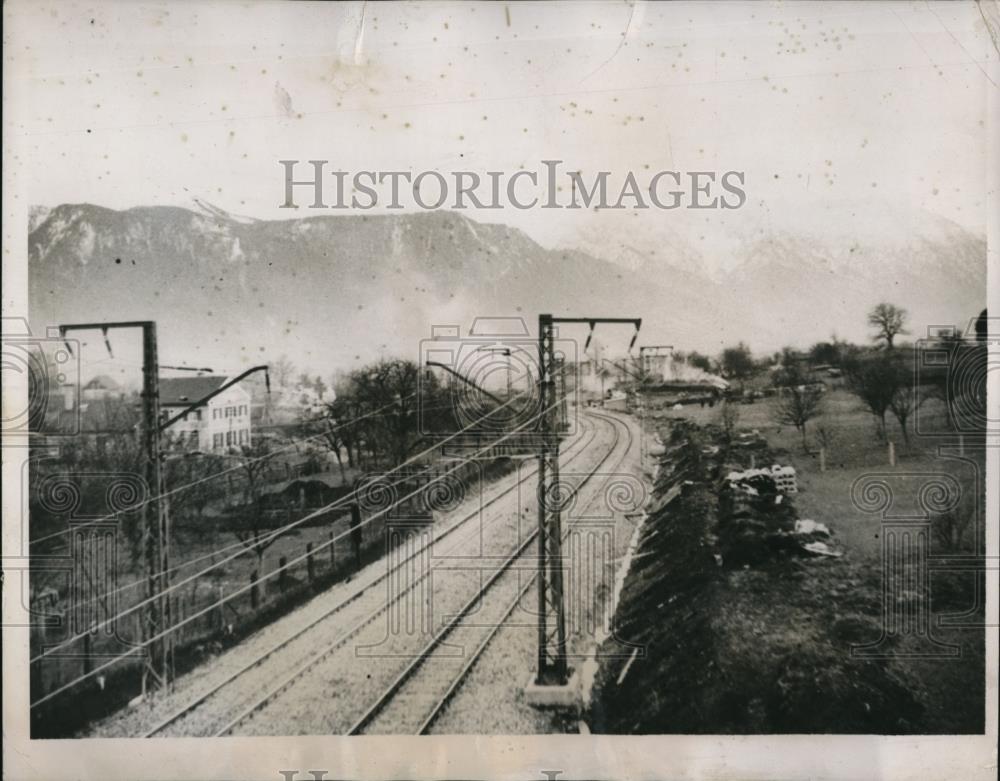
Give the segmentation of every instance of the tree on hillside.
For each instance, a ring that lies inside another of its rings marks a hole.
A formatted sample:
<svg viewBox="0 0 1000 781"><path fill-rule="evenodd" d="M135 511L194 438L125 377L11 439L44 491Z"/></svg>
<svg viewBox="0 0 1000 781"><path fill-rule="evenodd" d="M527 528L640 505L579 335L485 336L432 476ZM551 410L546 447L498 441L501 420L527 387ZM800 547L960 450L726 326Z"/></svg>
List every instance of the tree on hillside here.
<svg viewBox="0 0 1000 781"><path fill-rule="evenodd" d="M745 343L741 342L737 346L725 348L720 355L719 363L722 376L728 380L734 380L741 383L750 377L755 373L756 368L751 350Z"/></svg>
<svg viewBox="0 0 1000 781"><path fill-rule="evenodd" d="M328 388L321 376L317 375L313 381L313 387L316 392L319 399L323 399Z"/></svg>
<svg viewBox="0 0 1000 781"><path fill-rule="evenodd" d="M283 354L274 361L269 364L269 372L279 388L285 388L289 386L295 371L295 366L287 356Z"/></svg>
<svg viewBox="0 0 1000 781"><path fill-rule="evenodd" d="M960 495L956 506L942 513L931 514L931 528L936 541L944 551L948 552L968 549L970 541L967 533L970 528L976 529L982 520L982 508L975 491L963 490Z"/></svg>
<svg viewBox="0 0 1000 781"><path fill-rule="evenodd" d="M692 351L687 355L686 360L687 363L692 366L706 372L712 372L714 368L713 362L711 358L696 351Z"/></svg>
<svg viewBox="0 0 1000 781"><path fill-rule="evenodd" d="M380 361L374 365L352 372L351 383L356 390L355 397L363 400L373 411L378 409L378 414L371 416L367 430L371 446L381 443L397 465L405 459L411 444L417 436L417 398L419 369L412 361L393 359Z"/></svg>
<svg viewBox="0 0 1000 781"><path fill-rule="evenodd" d="M908 315L907 310L887 302L882 302L875 306L868 315L868 324L877 330L872 337L875 342L884 341L887 349L891 350L894 346L894 340L896 336L909 333L905 328Z"/></svg>
<svg viewBox="0 0 1000 781"><path fill-rule="evenodd" d="M793 425L801 433L803 449L808 450L806 427L809 421L821 414L823 403L823 391L821 386L808 383L797 364L784 365L776 383L780 388L780 395L776 400L772 411L776 422Z"/></svg>
<svg viewBox="0 0 1000 781"><path fill-rule="evenodd" d="M340 472L342 485L348 484L344 461L344 454L351 458L348 444L351 440L351 424L349 420L341 420L340 408L345 405L342 401L339 408L333 403L326 404L320 414L314 415L309 411L304 411L298 426L298 434L302 439L316 442L334 455Z"/></svg>
<svg viewBox="0 0 1000 781"><path fill-rule="evenodd" d="M843 360L848 349L848 344L839 340L835 336L829 341L816 342L809 350L809 360L812 365L820 365L827 364L832 366L839 367Z"/></svg>
<svg viewBox="0 0 1000 781"><path fill-rule="evenodd" d="M257 573L261 572L264 553L282 535L269 532L262 505L263 492L270 463L277 454L270 446L267 441L263 439L253 444L241 447L231 454L239 464L241 476L244 482L244 497L245 511L241 513L242 527L236 529L234 533L245 548L253 551L257 559Z"/></svg>
<svg viewBox="0 0 1000 781"><path fill-rule="evenodd" d="M772 356L772 365L778 367L775 385L782 385L800 384L805 381L802 376L800 364L801 360L800 354L794 348L786 346Z"/></svg>
<svg viewBox="0 0 1000 781"><path fill-rule="evenodd" d="M331 448L341 445L346 454L349 467L364 468L362 442L365 430L364 421L360 419L365 412L365 405L357 396L348 379L344 379L338 388L335 400L326 404L322 417L330 435L325 437L326 445Z"/></svg>
<svg viewBox="0 0 1000 781"><path fill-rule="evenodd" d="M336 458L343 474L342 457L346 455L348 466L361 469L371 468L387 460L397 464L405 460L427 431L453 431L457 425L455 414L455 401L433 373L419 368L412 360L384 359L337 377L332 400L325 402L319 415L311 415L302 423Z"/></svg>
<svg viewBox="0 0 1000 781"><path fill-rule="evenodd" d="M905 372L901 371L900 361L885 353L877 352L871 352L851 359L844 366L847 388L860 398L876 420L878 436L884 440L886 436L885 417L895 396L898 392L904 379Z"/></svg>
<svg viewBox="0 0 1000 781"><path fill-rule="evenodd" d="M889 408L899 423L905 442L909 444L909 436L907 425L909 419L927 397L918 393L911 377L904 367L898 366L897 370L899 374L895 391L889 401Z"/></svg>
<svg viewBox="0 0 1000 781"><path fill-rule="evenodd" d="M62 472L66 482L75 486L75 490L86 506L92 502L98 514L107 513L108 495L95 478L103 474L126 477L141 473L147 462L139 430L138 397L124 399L104 398L90 401L85 410L80 410L79 435L65 437L51 460L47 458L40 463L42 473ZM138 561L142 554L141 545L143 526L140 512L125 512L120 514L120 527L128 544L128 552L133 561ZM49 521L58 519L58 513L50 519L43 506L42 512L31 511L32 534L48 527Z"/></svg>
<svg viewBox="0 0 1000 781"><path fill-rule="evenodd" d="M170 495L170 509L172 514L179 517L188 516L193 520L202 521L205 509L212 501L220 499L225 496L228 475L223 474L226 470L224 460L214 453L191 452L193 453L176 454L165 460L165 482Z"/></svg>

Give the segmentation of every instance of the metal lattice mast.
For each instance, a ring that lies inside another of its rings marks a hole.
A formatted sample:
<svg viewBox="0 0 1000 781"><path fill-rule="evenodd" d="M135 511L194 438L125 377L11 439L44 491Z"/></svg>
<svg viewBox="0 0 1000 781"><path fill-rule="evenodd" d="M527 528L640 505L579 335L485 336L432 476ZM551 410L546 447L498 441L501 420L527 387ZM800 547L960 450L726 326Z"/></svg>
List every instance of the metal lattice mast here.
<svg viewBox="0 0 1000 781"><path fill-rule="evenodd" d="M538 459L538 521L539 525L538 586L538 656L536 684L540 686L559 686L567 683L569 670L567 665L561 510L565 500L559 474L560 409L565 414L566 385L564 375L557 391L557 374L565 368L565 357L556 358L555 339L555 323L573 323L589 325L591 333L584 348L586 353L596 323L631 324L636 330L629 345L629 351L634 346L641 324L641 318L576 318L554 317L550 314L540 314L538 332L540 439Z"/></svg>
<svg viewBox="0 0 1000 781"><path fill-rule="evenodd" d="M164 594L166 573L169 569L169 530L165 499L165 487L159 442L159 407L157 337L155 322L144 322L142 326L143 353L142 426L146 482L155 499L143 506L143 548L147 571L147 597L150 601L144 613L144 640L149 641L142 687L144 694L148 689L151 676L161 688L166 688L172 680L173 661L172 644L169 636L152 640L170 625L169 597Z"/></svg>
<svg viewBox="0 0 1000 781"><path fill-rule="evenodd" d="M120 322L85 323L60 325L60 334L64 336L69 331L98 329L102 331L109 351L108 331L113 328L139 328L142 332L143 359L142 418L140 426L143 452L144 476L149 496L141 509L142 547L146 570L146 601L142 620L143 640L147 645L146 661L142 676L142 693L147 694L151 680L159 687L164 689L172 684L174 669L173 639L170 635L159 636L169 628L171 619L170 598L166 592L169 587L169 516L160 443L160 415L156 324L152 321L126 321Z"/></svg>
<svg viewBox="0 0 1000 781"><path fill-rule="evenodd" d="M539 375L541 422L541 437L538 467L539 484L538 489L539 542L538 666L536 682L540 685L561 685L566 683L568 675L565 642L565 623L561 545L562 541L559 472L559 436L555 422L558 400L555 390L554 326L552 315L539 315Z"/></svg>

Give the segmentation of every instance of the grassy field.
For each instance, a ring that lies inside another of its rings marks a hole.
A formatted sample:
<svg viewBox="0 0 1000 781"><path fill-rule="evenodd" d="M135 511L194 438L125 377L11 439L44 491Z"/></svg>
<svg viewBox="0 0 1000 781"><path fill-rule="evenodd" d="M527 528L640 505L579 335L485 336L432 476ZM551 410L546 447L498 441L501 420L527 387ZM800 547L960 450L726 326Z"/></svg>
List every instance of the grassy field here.
<svg viewBox="0 0 1000 781"><path fill-rule="evenodd" d="M625 711L609 726L637 730L756 732L823 732L980 733L985 719L983 608L977 606L975 574L943 571L944 556L972 556L983 538L984 450L969 436L961 448L941 449L939 438L910 436L909 443L893 420L886 436L896 444L896 465L889 464L887 443L877 436L873 418L847 391L831 391L825 396L823 415L808 425L806 447L795 427L776 423L772 398L740 406L736 434L755 430L766 440L771 460L797 469L798 493L791 497L796 518L824 522L833 532L831 544L843 558L787 559L689 574L690 590L680 571L718 532L715 486L704 482L704 506L676 507L655 521L664 548L650 558L659 563L647 573L637 572L634 586L636 627L674 600L679 612L662 615L671 628L654 646L651 662L659 667L642 672L636 664L632 686L661 691L662 698L691 678L705 684L691 693L699 707L683 716L652 712L632 717ZM930 519L928 486L944 482L959 487L963 497L954 514L969 523L962 537L949 543L930 533L930 634L895 633L888 658L875 662L852 658L851 647L876 642L893 612L914 607L923 596L909 584L892 594L896 602L883 603L883 536L886 521L901 520L911 524ZM689 405L675 409L652 397L647 427L660 429L666 439L678 418L706 426L703 436L718 437L721 409ZM892 494L888 508L864 507L851 492L858 480L882 482ZM721 472L750 465L746 449L728 448ZM669 564L670 550L684 546L684 531L702 526L707 523L677 562ZM927 404L920 412L944 429L945 409ZM826 429L826 470L820 469L818 426ZM941 650L934 642L958 649L954 657L926 655ZM948 626L961 613L968 613L965 627ZM676 649L686 649L687 661L677 661ZM665 644L662 661L654 649ZM669 707L685 708L681 697Z"/></svg>
<svg viewBox="0 0 1000 781"><path fill-rule="evenodd" d="M858 480L870 475L884 475L893 491L892 514L901 516L920 517L919 488L933 475L940 473L954 476L965 493L982 494L984 484L976 479L985 473L984 450L975 451L973 437L966 438L963 457L958 457L958 450L939 452L940 438L918 436L911 431L908 443L894 418L887 420L887 439L895 445L896 467L890 466L888 445L877 436L874 419L854 396L842 390L834 390L825 395L822 415L808 424L805 449L799 432L793 426L774 422L774 399L763 399L751 404L739 405L738 429L758 432L767 439L769 446L797 471L799 493L795 501L802 517L825 523L835 530L841 542L855 559L877 561L881 550L879 533L881 519L875 514L862 512L852 500L851 487ZM699 424L719 423L721 409L688 405L679 410L670 409L669 414L689 418ZM942 404L926 404L920 413L932 423L945 418ZM826 470L821 472L818 431L821 427L827 431ZM971 530L967 545L971 550Z"/></svg>

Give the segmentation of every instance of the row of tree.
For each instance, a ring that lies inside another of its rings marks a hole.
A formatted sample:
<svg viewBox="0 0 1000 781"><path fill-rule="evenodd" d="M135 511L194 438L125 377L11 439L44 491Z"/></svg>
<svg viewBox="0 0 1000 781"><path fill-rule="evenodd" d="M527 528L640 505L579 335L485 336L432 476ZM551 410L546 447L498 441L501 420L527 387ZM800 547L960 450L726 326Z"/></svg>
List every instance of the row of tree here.
<svg viewBox="0 0 1000 781"><path fill-rule="evenodd" d="M400 359L384 359L342 375L335 389L335 399L324 404L320 413L304 412L297 430L298 436L318 441L334 456L342 472L346 467L364 470L398 465L407 459L428 434L456 426L449 389L439 383L436 376L411 361Z"/></svg>
<svg viewBox="0 0 1000 781"><path fill-rule="evenodd" d="M720 373L728 379L742 383L766 370L778 394L772 412L776 421L795 426L802 436L803 447L807 447L806 426L823 413L825 387L812 377L807 367L826 366L836 369L843 378L845 387L859 399L875 419L877 436L884 441L887 437L886 422L890 414L896 419L905 441L909 444L911 422L920 405L933 397L943 402L949 428L956 428L954 416L957 402L973 406L982 401L976 395L980 389L954 380L958 372L951 368L963 363L958 351L975 350L972 359L986 361L985 346L978 341L970 342L957 333L942 334L930 347L939 354L939 370L917 364L922 357L916 352L900 350L896 338L907 333L907 310L885 301L872 309L868 316L874 346L860 346L836 339L814 344L805 355L789 347L758 361L744 343L726 348L715 362L696 353L687 355L688 362ZM986 314L984 309L977 324L977 341L985 338ZM973 369L968 376L980 375Z"/></svg>
<svg viewBox="0 0 1000 781"><path fill-rule="evenodd" d="M694 351L686 353L675 353L676 357L701 370L718 375L728 380L741 384L761 373L780 367L786 367L792 360L799 361L802 353L790 347L759 357L754 356L750 347L742 341L736 345L727 347L714 357ZM910 333L906 328L908 314L906 310L892 303L882 302L875 306L867 316L868 325L872 328L871 339L877 349L892 350L896 347L896 337ZM865 352L865 348L839 339L834 335L830 340L814 343L804 354L811 365L827 365L839 367Z"/></svg>

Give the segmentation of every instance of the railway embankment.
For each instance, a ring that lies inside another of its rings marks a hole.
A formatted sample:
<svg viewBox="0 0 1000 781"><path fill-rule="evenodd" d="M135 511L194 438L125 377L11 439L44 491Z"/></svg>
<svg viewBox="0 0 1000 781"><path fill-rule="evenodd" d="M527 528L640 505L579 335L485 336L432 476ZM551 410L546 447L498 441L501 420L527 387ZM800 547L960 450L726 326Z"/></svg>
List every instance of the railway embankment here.
<svg viewBox="0 0 1000 781"><path fill-rule="evenodd" d="M699 733L911 733L920 731L924 709L905 672L885 659L852 657L851 647L877 641L881 635L881 581L878 572L854 562L837 540L835 530L797 517L794 492L780 490L768 467L778 458L757 433L729 436L721 429L676 418L666 422L660 434L666 443L649 510L615 614L615 631L601 647L599 672L586 720L593 732L628 734Z"/></svg>

